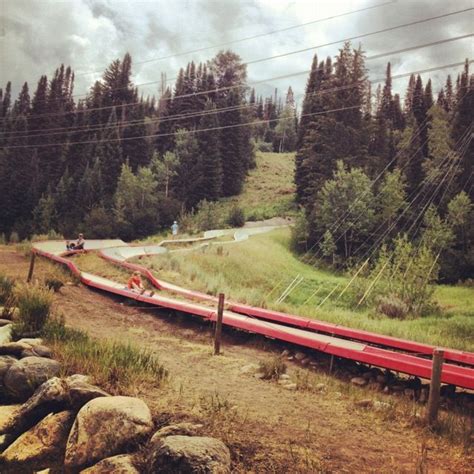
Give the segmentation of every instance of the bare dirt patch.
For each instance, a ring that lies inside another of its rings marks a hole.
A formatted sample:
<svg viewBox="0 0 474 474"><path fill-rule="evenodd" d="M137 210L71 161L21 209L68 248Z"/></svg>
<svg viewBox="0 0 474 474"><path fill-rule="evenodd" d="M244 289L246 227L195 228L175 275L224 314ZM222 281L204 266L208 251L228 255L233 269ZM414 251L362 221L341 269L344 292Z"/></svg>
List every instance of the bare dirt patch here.
<svg viewBox="0 0 474 474"><path fill-rule="evenodd" d="M349 392L337 391L330 383L327 390L317 394L288 390L277 384L256 379L253 375L243 373L242 368L273 356L274 345L251 335L226 333L223 340L224 354L218 357L212 356L211 327L197 319L153 309L130 306L128 302L79 286L65 286L56 297L55 306L65 317L68 325L85 330L93 337L126 341L152 349L170 372L170 382L158 390L137 386L134 392L149 404L159 423L182 420L198 420L204 423L206 433L222 438L231 447L234 469L238 472L421 472L427 468L429 472L468 472L474 457L461 446L449 444L448 440L429 433L405 420L389 420L372 411L355 407L353 397ZM26 278L29 263L28 259L16 253L8 246L0 249L0 271L16 277ZM35 277L42 278L51 270L51 263L37 258ZM297 367L289 363L289 376L294 377ZM426 450L426 456L421 455L422 445ZM367 391L366 397L376 396Z"/></svg>

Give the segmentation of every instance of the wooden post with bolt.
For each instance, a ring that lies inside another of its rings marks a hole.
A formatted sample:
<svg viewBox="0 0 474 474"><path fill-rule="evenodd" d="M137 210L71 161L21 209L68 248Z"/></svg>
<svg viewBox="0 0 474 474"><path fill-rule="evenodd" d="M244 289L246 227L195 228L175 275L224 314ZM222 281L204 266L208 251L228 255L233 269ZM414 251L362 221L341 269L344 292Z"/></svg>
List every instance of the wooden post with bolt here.
<svg viewBox="0 0 474 474"><path fill-rule="evenodd" d="M35 252L31 252L31 257L29 270L27 280L28 284L31 281L33 274L35 262L36 257L36 253Z"/></svg>
<svg viewBox="0 0 474 474"><path fill-rule="evenodd" d="M218 308L216 324L214 342L214 355L219 355L220 351L222 331L222 325L224 305L224 300L225 296L223 293L219 293Z"/></svg>
<svg viewBox="0 0 474 474"><path fill-rule="evenodd" d="M441 349L434 349L433 353L431 377L429 396L427 410L427 423L430 427L436 422L438 413L440 398L440 392L442 368L444 357L444 351Z"/></svg>

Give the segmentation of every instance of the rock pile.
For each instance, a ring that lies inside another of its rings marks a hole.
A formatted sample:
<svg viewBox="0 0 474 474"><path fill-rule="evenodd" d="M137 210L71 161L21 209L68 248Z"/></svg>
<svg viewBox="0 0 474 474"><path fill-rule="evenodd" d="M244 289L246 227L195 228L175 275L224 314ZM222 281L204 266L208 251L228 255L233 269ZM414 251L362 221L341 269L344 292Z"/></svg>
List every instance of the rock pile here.
<svg viewBox="0 0 474 474"><path fill-rule="evenodd" d="M186 423L162 427L156 432L149 407L139 398L120 396L111 396L100 388L90 383L88 377L78 374L63 378L58 377L61 367L58 362L50 358L53 353L38 339L26 339L16 342L7 341L0 345L0 395L4 401L20 403L0 406L0 473L32 472L82 472L91 474L112 473L138 473L144 470L168 473L182 472L197 473L230 473L230 454L228 448L219 440L199 435L203 426Z"/></svg>

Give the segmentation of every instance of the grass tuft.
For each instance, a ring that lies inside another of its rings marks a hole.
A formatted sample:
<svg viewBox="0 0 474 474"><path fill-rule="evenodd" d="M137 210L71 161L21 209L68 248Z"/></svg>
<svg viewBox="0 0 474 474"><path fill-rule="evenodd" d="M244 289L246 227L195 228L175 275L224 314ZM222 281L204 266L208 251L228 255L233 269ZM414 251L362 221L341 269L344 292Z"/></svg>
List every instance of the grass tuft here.
<svg viewBox="0 0 474 474"><path fill-rule="evenodd" d="M52 292L47 288L37 285L30 285L23 284L15 286L14 295L18 311L18 316L15 322L15 333L20 334L25 334L35 333L43 329L49 318L53 301Z"/></svg>
<svg viewBox="0 0 474 474"><path fill-rule="evenodd" d="M276 356L271 359L260 362L259 366L259 370L262 374L262 379L267 380L278 380L280 376L286 373L287 367L283 360L281 356Z"/></svg>
<svg viewBox="0 0 474 474"><path fill-rule="evenodd" d="M141 349L129 343L102 341L95 340L82 331L66 327L63 320L59 318L54 318L44 328L42 335L45 339L54 349L56 357L62 364L68 374L77 373L85 373L92 376L97 384L112 393L135 393L140 385L159 386L168 378L168 372L158 360L154 354L147 350Z"/></svg>

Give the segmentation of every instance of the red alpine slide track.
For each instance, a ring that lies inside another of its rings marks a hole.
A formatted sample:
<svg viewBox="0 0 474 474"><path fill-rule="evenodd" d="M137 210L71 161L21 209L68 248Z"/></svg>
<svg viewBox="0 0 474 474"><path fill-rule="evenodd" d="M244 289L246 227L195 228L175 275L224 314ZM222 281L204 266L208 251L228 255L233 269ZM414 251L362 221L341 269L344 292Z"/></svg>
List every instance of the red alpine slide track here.
<svg viewBox="0 0 474 474"><path fill-rule="evenodd" d="M431 377L431 356L435 348L429 345L368 332L279 312L228 301L223 317L223 324L233 328L243 330L359 362L427 379ZM80 271L73 261L66 258L67 252L59 255L45 251L36 246L32 250L37 254L53 260L68 267L71 272L79 277L82 283L91 287L153 305L201 317L210 321L215 321L217 317L216 310L200 304L197 301L218 301L215 297L202 293L182 288L159 280L146 268L140 265L120 260L100 252L101 257L115 264L131 269L140 271L156 288L176 294L194 302L179 300L155 294L151 296L140 295L125 288L122 284ZM444 348L445 360L442 371L442 382L469 389L474 390L474 353Z"/></svg>

